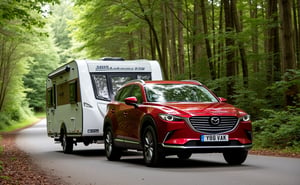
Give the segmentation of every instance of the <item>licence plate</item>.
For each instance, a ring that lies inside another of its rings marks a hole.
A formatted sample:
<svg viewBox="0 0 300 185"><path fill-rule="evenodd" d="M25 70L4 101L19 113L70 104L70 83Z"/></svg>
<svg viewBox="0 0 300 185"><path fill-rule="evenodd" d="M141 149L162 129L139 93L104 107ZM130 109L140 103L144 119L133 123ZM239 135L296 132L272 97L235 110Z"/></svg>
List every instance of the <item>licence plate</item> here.
<svg viewBox="0 0 300 185"><path fill-rule="evenodd" d="M229 136L227 135L201 135L201 141L204 142L225 142L229 141Z"/></svg>

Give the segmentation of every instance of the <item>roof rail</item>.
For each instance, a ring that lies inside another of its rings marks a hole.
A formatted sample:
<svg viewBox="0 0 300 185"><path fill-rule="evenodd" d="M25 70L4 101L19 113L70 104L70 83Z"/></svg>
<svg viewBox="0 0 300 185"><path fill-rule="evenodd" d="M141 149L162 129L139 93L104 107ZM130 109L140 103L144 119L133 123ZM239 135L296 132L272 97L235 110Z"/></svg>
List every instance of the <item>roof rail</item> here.
<svg viewBox="0 0 300 185"><path fill-rule="evenodd" d="M106 61L124 61L125 59L121 57L104 57L99 60Z"/></svg>
<svg viewBox="0 0 300 185"><path fill-rule="evenodd" d="M133 79L135 80L131 80L125 83L139 82L143 84L144 86L145 82L145 81L141 79Z"/></svg>
<svg viewBox="0 0 300 185"><path fill-rule="evenodd" d="M199 83L200 85L204 85L202 83L196 80L182 80L180 81L192 82Z"/></svg>

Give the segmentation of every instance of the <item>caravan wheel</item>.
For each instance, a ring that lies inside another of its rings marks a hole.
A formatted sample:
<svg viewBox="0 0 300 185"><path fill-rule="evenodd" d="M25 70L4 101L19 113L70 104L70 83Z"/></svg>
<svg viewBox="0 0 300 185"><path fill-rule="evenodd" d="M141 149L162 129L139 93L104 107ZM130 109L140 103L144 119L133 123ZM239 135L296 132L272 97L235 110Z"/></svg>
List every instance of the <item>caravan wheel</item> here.
<svg viewBox="0 0 300 185"><path fill-rule="evenodd" d="M62 139L61 143L63 150L64 153L69 154L67 153L72 153L73 149L73 138L67 136L66 132L65 131L64 129L62 132Z"/></svg>

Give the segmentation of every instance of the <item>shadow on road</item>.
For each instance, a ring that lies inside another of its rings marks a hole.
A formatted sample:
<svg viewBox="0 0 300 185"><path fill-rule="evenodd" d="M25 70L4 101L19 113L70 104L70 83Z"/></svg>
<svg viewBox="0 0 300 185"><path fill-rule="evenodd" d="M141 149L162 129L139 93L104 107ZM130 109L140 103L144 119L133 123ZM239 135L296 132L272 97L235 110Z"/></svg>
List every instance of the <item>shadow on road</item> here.
<svg viewBox="0 0 300 185"><path fill-rule="evenodd" d="M67 155L75 155L83 157L89 157L94 156L101 157L105 157L105 150L103 149L92 149L76 150L76 149L70 154ZM122 155L123 157L130 156L141 156L142 154L138 152L130 151L124 151ZM57 151L61 153L63 152L61 151Z"/></svg>
<svg viewBox="0 0 300 185"><path fill-rule="evenodd" d="M182 172L194 172L194 170L200 171L211 172L228 170L229 171L233 171L250 170L257 169L260 167L248 165L246 164L234 166L235 165L228 165L224 160L224 163L216 161L206 160L193 159L193 157L187 160L182 160L177 158L173 156L174 157L167 158L158 166L152 169L159 170L165 170L170 171L174 170L176 171L180 170ZM120 164L124 163L133 165L138 166L144 166L146 167L144 163L142 156L141 158L129 158L121 159Z"/></svg>
<svg viewBox="0 0 300 185"><path fill-rule="evenodd" d="M225 163L215 162L211 161L195 160L196 159L181 160L177 158L167 158L156 168L197 168L201 167L206 168L211 167L215 168L216 167L228 167L230 166ZM123 159L119 162L122 162L129 163L137 165L141 165L145 166L144 162L142 158L133 158L129 159Z"/></svg>
<svg viewBox="0 0 300 185"><path fill-rule="evenodd" d="M224 170L223 168L237 169L241 170L257 168L257 167L246 165L247 164L236 166L228 165L225 161L223 162L208 160L202 160L196 159L192 157L190 159L186 160L181 160L174 156L168 156L159 166L154 169L156 169L160 168L161 169L179 169L183 168L185 169L192 168L190 169L197 168L204 168L208 171L210 170L208 169L216 170L216 168L221 169L219 170ZM121 160L113 163L120 163L120 165L125 165L142 166L146 167L144 161L143 162L143 157L141 152L131 151L127 151L123 152ZM74 150L72 154L67 154L70 155L74 155L82 157L101 157L105 158L105 150L103 149L90 149L88 150Z"/></svg>

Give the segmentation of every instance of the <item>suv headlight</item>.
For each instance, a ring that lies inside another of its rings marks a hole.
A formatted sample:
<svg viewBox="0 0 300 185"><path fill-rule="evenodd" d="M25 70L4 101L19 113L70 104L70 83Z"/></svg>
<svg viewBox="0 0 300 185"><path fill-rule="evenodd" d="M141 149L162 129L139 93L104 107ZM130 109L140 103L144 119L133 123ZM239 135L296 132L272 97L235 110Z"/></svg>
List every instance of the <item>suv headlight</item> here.
<svg viewBox="0 0 300 185"><path fill-rule="evenodd" d="M242 121L246 121L244 122L249 121L250 121L250 115L246 115L242 117Z"/></svg>
<svg viewBox="0 0 300 185"><path fill-rule="evenodd" d="M182 121L183 119L181 117L172 115L170 114L159 114L159 117L164 120L167 121Z"/></svg>

